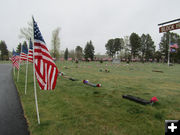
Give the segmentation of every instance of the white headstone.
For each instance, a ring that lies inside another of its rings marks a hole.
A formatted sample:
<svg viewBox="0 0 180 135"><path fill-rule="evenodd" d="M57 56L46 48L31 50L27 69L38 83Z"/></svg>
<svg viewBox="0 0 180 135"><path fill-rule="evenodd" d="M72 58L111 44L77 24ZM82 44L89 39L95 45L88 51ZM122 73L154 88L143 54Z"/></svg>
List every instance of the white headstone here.
<svg viewBox="0 0 180 135"><path fill-rule="evenodd" d="M119 64L120 63L120 59L118 59L117 55L117 53L113 59L112 63L115 64Z"/></svg>

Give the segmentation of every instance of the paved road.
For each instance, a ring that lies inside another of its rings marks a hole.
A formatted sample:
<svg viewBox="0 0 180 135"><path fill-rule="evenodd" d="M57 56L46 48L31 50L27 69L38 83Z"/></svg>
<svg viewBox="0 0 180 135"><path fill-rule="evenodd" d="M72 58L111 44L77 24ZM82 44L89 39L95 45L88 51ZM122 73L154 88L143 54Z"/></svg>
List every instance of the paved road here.
<svg viewBox="0 0 180 135"><path fill-rule="evenodd" d="M29 133L27 129L26 119L24 117L22 107L20 101L15 85L13 81L11 71L12 73L12 68L10 64L0 64L0 135L29 135Z"/></svg>

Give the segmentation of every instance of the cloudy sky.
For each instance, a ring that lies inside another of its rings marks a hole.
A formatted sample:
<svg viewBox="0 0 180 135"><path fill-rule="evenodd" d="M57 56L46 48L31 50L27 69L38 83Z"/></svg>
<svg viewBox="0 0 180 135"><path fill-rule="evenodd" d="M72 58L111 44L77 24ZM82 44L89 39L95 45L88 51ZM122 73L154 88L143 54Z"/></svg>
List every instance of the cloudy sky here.
<svg viewBox="0 0 180 135"><path fill-rule="evenodd" d="M4 40L7 45L9 50L12 50L12 48L16 48L18 43L23 41L18 38L20 28L27 27L27 22L31 20L31 16L33 15L40 29L49 49L51 48L51 43L52 31L58 27L62 28L61 29L60 34L61 46L61 50L68 48L69 50L73 49L78 45L84 48L87 41L92 40L93 44L95 47L95 52L102 54L106 52L105 48L105 44L110 38L114 38L128 36L133 32L135 32L140 35L143 33L147 34L148 33L150 34L155 42L155 45L158 46L162 34L159 34L158 28L157 24L179 18L180 8L179 9L180 0L0 0L1 4L0 11L0 40ZM180 34L180 30L175 30L175 32Z"/></svg>

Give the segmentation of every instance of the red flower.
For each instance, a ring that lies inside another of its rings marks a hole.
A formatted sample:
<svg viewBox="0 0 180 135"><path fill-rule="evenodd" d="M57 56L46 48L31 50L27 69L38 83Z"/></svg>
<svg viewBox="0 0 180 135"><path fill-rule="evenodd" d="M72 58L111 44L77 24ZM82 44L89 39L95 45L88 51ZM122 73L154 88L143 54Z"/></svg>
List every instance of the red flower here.
<svg viewBox="0 0 180 135"><path fill-rule="evenodd" d="M101 84L97 84L96 87L101 87Z"/></svg>
<svg viewBox="0 0 180 135"><path fill-rule="evenodd" d="M159 100L154 96L155 97L152 97L150 101L155 103L156 102Z"/></svg>

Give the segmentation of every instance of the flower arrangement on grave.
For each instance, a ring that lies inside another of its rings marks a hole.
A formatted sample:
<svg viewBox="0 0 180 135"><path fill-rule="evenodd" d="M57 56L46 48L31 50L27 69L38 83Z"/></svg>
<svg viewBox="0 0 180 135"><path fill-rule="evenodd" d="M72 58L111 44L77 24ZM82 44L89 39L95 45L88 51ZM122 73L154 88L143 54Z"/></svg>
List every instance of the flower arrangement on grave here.
<svg viewBox="0 0 180 135"><path fill-rule="evenodd" d="M150 102L153 103L157 102L158 100L155 96L151 98Z"/></svg>
<svg viewBox="0 0 180 135"><path fill-rule="evenodd" d="M103 85L99 84L95 84L91 83L87 80L83 80L83 83L89 85L93 87L101 87Z"/></svg>
<svg viewBox="0 0 180 135"><path fill-rule="evenodd" d="M60 76L64 76L64 73L63 72L59 72L58 75Z"/></svg>
<svg viewBox="0 0 180 135"><path fill-rule="evenodd" d="M83 80L83 83L88 83L88 80Z"/></svg>
<svg viewBox="0 0 180 135"><path fill-rule="evenodd" d="M97 84L96 87L101 87L102 85L101 84Z"/></svg>

